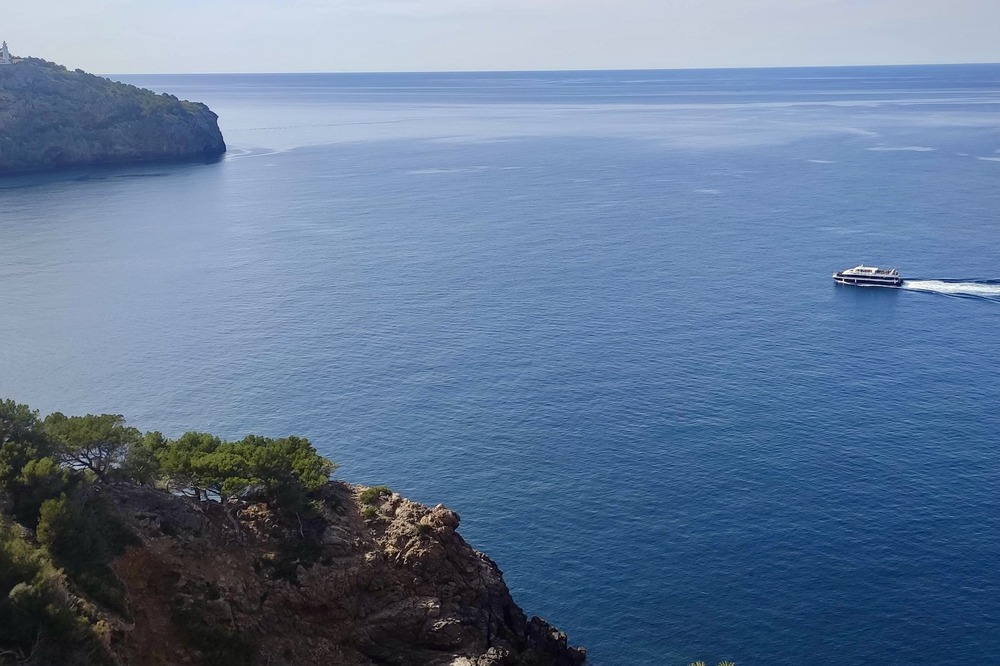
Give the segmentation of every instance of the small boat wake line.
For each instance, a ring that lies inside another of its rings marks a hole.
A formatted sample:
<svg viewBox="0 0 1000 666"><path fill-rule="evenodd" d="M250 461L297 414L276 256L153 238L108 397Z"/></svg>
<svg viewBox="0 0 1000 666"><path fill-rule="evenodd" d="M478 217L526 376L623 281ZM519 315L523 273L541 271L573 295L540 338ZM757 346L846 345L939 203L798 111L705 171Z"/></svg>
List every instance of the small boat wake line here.
<svg viewBox="0 0 1000 666"><path fill-rule="evenodd" d="M905 279L900 288L911 290L934 293L951 296L974 297L1000 301L1000 280L962 280L940 279L933 280L927 279Z"/></svg>

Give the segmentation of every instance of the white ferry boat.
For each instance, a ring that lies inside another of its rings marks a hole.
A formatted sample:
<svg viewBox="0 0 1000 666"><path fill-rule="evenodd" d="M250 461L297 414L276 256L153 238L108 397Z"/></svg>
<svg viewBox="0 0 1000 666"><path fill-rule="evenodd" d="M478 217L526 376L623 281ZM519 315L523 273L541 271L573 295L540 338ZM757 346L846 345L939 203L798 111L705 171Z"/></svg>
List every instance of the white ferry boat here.
<svg viewBox="0 0 1000 666"><path fill-rule="evenodd" d="M833 280L841 284L864 286L882 286L897 287L901 285L903 281L896 269L883 269L862 265L838 272L833 274Z"/></svg>

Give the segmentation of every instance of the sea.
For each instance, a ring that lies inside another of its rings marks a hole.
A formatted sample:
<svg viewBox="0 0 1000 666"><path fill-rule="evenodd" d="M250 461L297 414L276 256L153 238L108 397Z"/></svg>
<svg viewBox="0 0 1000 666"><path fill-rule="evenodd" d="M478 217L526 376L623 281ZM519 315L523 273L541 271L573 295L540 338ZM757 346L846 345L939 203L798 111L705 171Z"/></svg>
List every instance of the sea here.
<svg viewBox="0 0 1000 666"><path fill-rule="evenodd" d="M356 74L134 75L111 78L206 103L217 113L230 150L221 161L69 171L0 179L0 394L48 413L121 413L142 430L305 436L338 464L337 478L389 487L426 505L445 504L462 515L461 534L498 563L519 605L559 626L598 666L671 665L732 660L739 666L995 664L1000 658L1000 65L653 71ZM899 268L902 289L835 285L831 273L860 264Z"/></svg>

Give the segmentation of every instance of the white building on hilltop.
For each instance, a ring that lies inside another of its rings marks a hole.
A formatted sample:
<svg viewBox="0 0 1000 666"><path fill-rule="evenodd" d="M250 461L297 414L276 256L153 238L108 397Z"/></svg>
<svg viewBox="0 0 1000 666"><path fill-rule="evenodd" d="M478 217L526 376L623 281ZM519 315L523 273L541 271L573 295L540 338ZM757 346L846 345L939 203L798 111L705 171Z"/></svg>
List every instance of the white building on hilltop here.
<svg viewBox="0 0 1000 666"><path fill-rule="evenodd" d="M13 64L9 53L8 48L6 41L3 41L2 46L0 46L0 65L9 65Z"/></svg>

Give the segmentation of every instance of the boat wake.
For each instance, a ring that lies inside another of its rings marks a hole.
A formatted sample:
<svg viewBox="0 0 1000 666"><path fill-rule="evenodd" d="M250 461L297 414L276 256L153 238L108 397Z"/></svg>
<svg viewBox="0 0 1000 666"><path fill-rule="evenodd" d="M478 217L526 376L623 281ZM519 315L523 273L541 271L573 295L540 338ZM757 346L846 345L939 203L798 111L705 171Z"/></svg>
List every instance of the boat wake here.
<svg viewBox="0 0 1000 666"><path fill-rule="evenodd" d="M908 279L903 281L901 288L905 289L958 297L987 299L1000 302L1000 280L966 280L938 279L934 280L928 279Z"/></svg>

